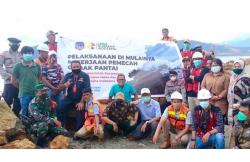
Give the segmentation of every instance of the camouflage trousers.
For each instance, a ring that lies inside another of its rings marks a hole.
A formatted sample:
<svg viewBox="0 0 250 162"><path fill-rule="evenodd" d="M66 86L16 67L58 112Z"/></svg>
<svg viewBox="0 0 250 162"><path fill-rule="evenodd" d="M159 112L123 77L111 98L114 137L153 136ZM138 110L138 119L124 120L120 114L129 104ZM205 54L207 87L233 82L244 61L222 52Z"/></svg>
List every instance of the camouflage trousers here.
<svg viewBox="0 0 250 162"><path fill-rule="evenodd" d="M62 127L57 127L49 125L45 122L38 122L33 124L32 124L28 130L28 132L29 132L32 139L37 142L38 139L49 138L53 138L58 135L60 135L69 136L69 132L65 129Z"/></svg>

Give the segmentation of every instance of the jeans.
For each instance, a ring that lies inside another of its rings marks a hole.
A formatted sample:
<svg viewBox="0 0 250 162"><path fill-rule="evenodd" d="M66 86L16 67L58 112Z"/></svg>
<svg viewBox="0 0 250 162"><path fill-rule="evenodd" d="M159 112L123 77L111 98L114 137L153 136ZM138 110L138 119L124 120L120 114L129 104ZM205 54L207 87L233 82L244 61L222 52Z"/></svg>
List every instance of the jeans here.
<svg viewBox="0 0 250 162"><path fill-rule="evenodd" d="M56 108L57 110L59 107L59 103L63 100L64 96L62 92L58 93L60 94L54 95L53 95L51 90L49 90L49 93L48 93L51 100L55 101L57 105Z"/></svg>
<svg viewBox="0 0 250 162"><path fill-rule="evenodd" d="M153 137L154 134L156 130L158 123L157 121L156 123L156 121L149 124L148 123L145 131L146 132L142 132L141 129L143 125L146 121L142 121L131 134L135 139L140 139L148 137L148 136Z"/></svg>
<svg viewBox="0 0 250 162"><path fill-rule="evenodd" d="M196 136L196 148L199 149L208 149L212 147L213 146L215 146L216 149L224 149L225 147L225 142L224 135L221 133L217 133L209 137L209 139L207 143L203 143L201 138L198 136Z"/></svg>
<svg viewBox="0 0 250 162"><path fill-rule="evenodd" d="M21 115L24 116L28 116L28 110L30 101L35 97L32 96L22 96L24 97L20 97L21 111Z"/></svg>

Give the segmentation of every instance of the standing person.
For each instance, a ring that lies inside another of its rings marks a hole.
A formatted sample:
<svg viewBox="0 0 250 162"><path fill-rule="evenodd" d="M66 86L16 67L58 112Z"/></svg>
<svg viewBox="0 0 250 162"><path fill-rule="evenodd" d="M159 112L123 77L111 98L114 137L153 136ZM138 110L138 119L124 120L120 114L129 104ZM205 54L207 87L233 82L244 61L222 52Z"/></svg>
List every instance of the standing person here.
<svg viewBox="0 0 250 162"><path fill-rule="evenodd" d="M113 85L109 93L109 102L113 101L112 100L112 97L116 96L117 93L122 92L124 94L125 98L126 101L130 103L132 100L132 95L134 95L134 100L137 100L138 98L137 93L136 95L136 91L135 89L130 83L126 82L126 79L124 74L121 73L117 75L117 83Z"/></svg>
<svg viewBox="0 0 250 162"><path fill-rule="evenodd" d="M44 44L39 44L41 45L38 45L37 49L39 52L39 56L35 59L35 63L36 63L41 67L46 64L48 64L48 54L49 50L48 45Z"/></svg>
<svg viewBox="0 0 250 162"><path fill-rule="evenodd" d="M162 36L163 36L161 40L165 41L176 42L177 42L175 38L174 40L174 38L169 36L169 30L167 28L163 28L162 31Z"/></svg>
<svg viewBox="0 0 250 162"><path fill-rule="evenodd" d="M198 95L199 105L195 107L193 112L192 113L193 122L192 127L192 135L191 142L189 148L203 149L207 149L212 147L213 145L217 149L224 149L225 147L224 127L223 118L222 114L219 108L209 103L209 101L212 97L210 92L205 89L203 89L199 91Z"/></svg>
<svg viewBox="0 0 250 162"><path fill-rule="evenodd" d="M151 94L149 89L148 88L145 88L141 89L141 98L136 105L137 109L141 119L140 123L132 133L130 138L131 140L134 139L136 140L144 138L149 136L152 138L154 134L158 124L159 120L161 116L161 112L160 105L158 102L151 98ZM138 119L138 114L136 116ZM138 120L137 118L136 121Z"/></svg>
<svg viewBox="0 0 250 162"><path fill-rule="evenodd" d="M186 80L188 77L189 76L190 76L192 64L191 63L191 59L188 58L190 57L184 57L182 61L184 66L182 70L184 84L185 84L186 97L186 101L188 100L187 96L187 92L188 84Z"/></svg>
<svg viewBox="0 0 250 162"><path fill-rule="evenodd" d="M10 108L13 102L13 112L14 112L16 116L18 116L20 111L20 102L18 98L18 88L12 85L11 83L11 79L13 68L15 64L21 62L21 56L19 52L18 51L21 41L19 39L15 38L8 38L9 44L10 47L8 51L4 51L4 52L0 54L0 74L4 81L4 85L3 98Z"/></svg>
<svg viewBox="0 0 250 162"><path fill-rule="evenodd" d="M229 147L232 149L250 149L250 101L245 101L240 103L239 113L237 115L237 121L233 128L231 135Z"/></svg>
<svg viewBox="0 0 250 162"><path fill-rule="evenodd" d="M103 127L101 118L103 113L103 108L101 104L98 101L94 100L93 95L91 89L85 89L83 92L83 101L81 101L82 105L81 107L85 110L84 116L85 114L85 120L84 124L81 129L80 129L75 133L74 137L77 138L85 138L89 135L94 135L98 137L99 141L99 143L103 143L104 139L104 127Z"/></svg>
<svg viewBox="0 0 250 162"><path fill-rule="evenodd" d="M15 87L19 88L19 92L18 96L20 100L21 108L21 115L23 116L27 116L28 112L28 106L31 100L34 98L35 94L35 85L38 84L39 80L41 80L41 69L33 60L33 56L34 52L33 48L28 46L24 46L21 50L22 60L23 58L22 62L18 63L14 66L12 77L12 83Z"/></svg>
<svg viewBox="0 0 250 162"><path fill-rule="evenodd" d="M67 115L67 113L69 109L76 108L76 130L78 130L83 126L84 122L84 117L83 115L84 111L81 106L82 92L86 89L91 88L89 75L81 70L81 65L80 61L75 60L71 62L71 68L72 72L66 74L64 78L60 87L61 90L65 90L66 88L67 94L61 101L57 110L57 117L64 127L65 126Z"/></svg>
<svg viewBox="0 0 250 162"><path fill-rule="evenodd" d="M152 141L155 145L156 143L159 138L162 128L163 130L163 142L160 146L160 148L164 149L173 146L177 145L177 143L181 143L184 147L186 147L190 139L191 135L189 130L190 130L192 122L191 111L189 111L187 107L183 104L183 98L181 94L177 91L176 91L171 94L171 105L165 109L165 110L162 116L158 125ZM170 143L170 133L175 137L173 139Z"/></svg>
<svg viewBox="0 0 250 162"><path fill-rule="evenodd" d="M245 71L245 64L244 60L240 59L234 62L233 73L232 77L231 75L229 86L228 93L227 97L229 105L228 112L228 121L230 125L233 125L233 119L235 116L239 111L240 102L248 100L250 100L250 77Z"/></svg>
<svg viewBox="0 0 250 162"><path fill-rule="evenodd" d="M200 89L201 83L205 75L205 74L209 72L209 69L206 67L202 66L202 61L203 57L202 53L198 52L195 52L192 57L194 65L194 68L191 69L190 76L188 76L186 77L187 87L187 92L189 108L191 111L195 108L194 107L198 105L198 102L196 98L197 98L197 94Z"/></svg>
<svg viewBox="0 0 250 162"><path fill-rule="evenodd" d="M36 97L32 100L30 104L29 103L28 123L26 123L28 131L34 141L40 146L45 146L48 141L46 140L50 140L52 139L56 136L58 135L62 135L69 136L69 132L63 128L61 124L57 119L55 113L55 108L54 104L52 104L50 99L48 95L48 91L49 89L42 84L37 84L35 87L36 93Z"/></svg>
<svg viewBox="0 0 250 162"><path fill-rule="evenodd" d="M191 49L191 41L187 39L185 40L184 41L183 48L181 52L182 58L189 58L191 60L192 59L193 51Z"/></svg>
<svg viewBox="0 0 250 162"><path fill-rule="evenodd" d="M170 80L166 82L165 90L165 94L167 101L167 106L171 105L171 94L176 91L177 91L182 94L183 98L183 102L187 103L186 98L186 92L185 85L183 80L179 80L177 77L177 72L175 71L171 71L169 72L170 74Z"/></svg>
<svg viewBox="0 0 250 162"><path fill-rule="evenodd" d="M212 95L212 98L210 99L210 103L215 106L220 108L221 111L224 118L225 120L227 116L228 107L227 96L229 84L230 77L226 74L225 73L223 69L223 64L221 60L220 59L216 59L214 60L213 60L210 73L206 74L202 82L201 86L202 90L204 88L210 91Z"/></svg>
<svg viewBox="0 0 250 162"><path fill-rule="evenodd" d="M57 47L56 36L58 33L51 30L49 30L46 34L46 36L48 40L45 42L43 43L47 45L48 45L49 49L49 51L53 51L57 52Z"/></svg>
<svg viewBox="0 0 250 162"><path fill-rule="evenodd" d="M49 92L49 96L50 96L52 100L56 101L57 105L59 105L59 103L63 97L62 91L61 91L59 86L62 80L64 75L61 65L57 63L57 56L55 51L50 51L49 54L48 64L43 65L42 68L42 80L45 86L49 87L50 91Z"/></svg>

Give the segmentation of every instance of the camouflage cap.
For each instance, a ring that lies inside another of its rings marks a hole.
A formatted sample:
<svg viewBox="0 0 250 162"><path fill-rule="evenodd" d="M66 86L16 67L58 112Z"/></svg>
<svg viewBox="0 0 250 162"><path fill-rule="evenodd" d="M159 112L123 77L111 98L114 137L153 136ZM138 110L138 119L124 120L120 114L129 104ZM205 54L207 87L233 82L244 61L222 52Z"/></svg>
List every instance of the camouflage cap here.
<svg viewBox="0 0 250 162"><path fill-rule="evenodd" d="M36 92L38 90L49 90L49 88L45 86L46 85L39 83L41 84L37 84L35 87Z"/></svg>

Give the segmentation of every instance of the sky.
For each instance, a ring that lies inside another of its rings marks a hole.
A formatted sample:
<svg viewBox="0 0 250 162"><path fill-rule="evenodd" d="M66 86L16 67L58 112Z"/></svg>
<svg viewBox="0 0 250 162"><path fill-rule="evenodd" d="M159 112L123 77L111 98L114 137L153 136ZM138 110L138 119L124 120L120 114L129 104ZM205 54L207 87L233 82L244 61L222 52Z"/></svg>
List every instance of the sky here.
<svg viewBox="0 0 250 162"><path fill-rule="evenodd" d="M59 32L59 36L70 37L83 37L112 38L123 37L133 39L154 39L159 40L161 37L161 29L166 27L170 30L170 34L178 39L185 39L187 38L207 42L216 43L226 41L250 32L250 24L247 17L250 13L248 1L244 0L221 1L215 0L143 0L58 0L8 0L0 2L0 18L1 22L0 29L0 50L7 48L8 43L5 38L12 37L19 37L23 39L23 44L37 43L38 42L46 40L45 34L49 29Z"/></svg>

